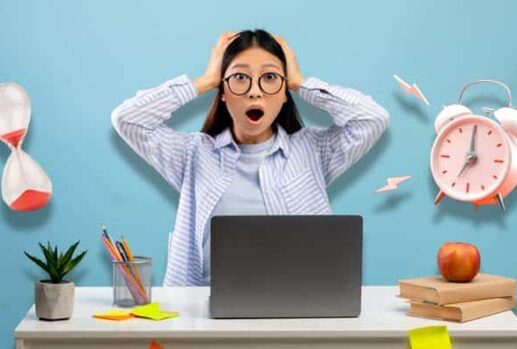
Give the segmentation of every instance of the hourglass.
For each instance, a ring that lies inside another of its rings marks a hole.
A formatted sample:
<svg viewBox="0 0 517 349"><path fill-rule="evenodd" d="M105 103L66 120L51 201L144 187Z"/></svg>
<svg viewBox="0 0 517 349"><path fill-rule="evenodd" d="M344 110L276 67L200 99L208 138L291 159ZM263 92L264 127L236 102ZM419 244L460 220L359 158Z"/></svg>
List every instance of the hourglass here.
<svg viewBox="0 0 517 349"><path fill-rule="evenodd" d="M31 112L31 105L29 96L22 87L14 83L2 83L0 87L0 139L12 150L7 160L3 171L1 188L3 201L14 211L28 211L37 210L43 207L49 202L52 192L52 184L42 167L25 152L21 148L24 139L29 125Z"/></svg>

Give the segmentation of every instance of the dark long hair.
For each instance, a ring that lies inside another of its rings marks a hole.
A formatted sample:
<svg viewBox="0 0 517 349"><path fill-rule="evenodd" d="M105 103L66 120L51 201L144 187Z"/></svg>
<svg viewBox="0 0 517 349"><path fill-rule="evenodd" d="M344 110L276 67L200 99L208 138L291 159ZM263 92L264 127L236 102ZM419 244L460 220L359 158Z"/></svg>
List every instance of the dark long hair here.
<svg viewBox="0 0 517 349"><path fill-rule="evenodd" d="M221 74L222 77L229 65L236 55L245 50L252 47L260 47L279 58L282 63L284 72L286 75L286 59L282 48L274 38L268 32L258 29L253 31L247 30L240 32L238 37L233 40L227 48L223 56ZM233 122L225 103L221 99L224 89L223 82L221 81L218 88L218 92L212 103L212 105L201 131L212 136L216 136L228 127L232 128ZM273 122L272 126L275 131L278 123L285 129L289 135L299 130L303 127L303 123L300 118L294 101L287 87L285 88L287 100L283 105L278 115Z"/></svg>

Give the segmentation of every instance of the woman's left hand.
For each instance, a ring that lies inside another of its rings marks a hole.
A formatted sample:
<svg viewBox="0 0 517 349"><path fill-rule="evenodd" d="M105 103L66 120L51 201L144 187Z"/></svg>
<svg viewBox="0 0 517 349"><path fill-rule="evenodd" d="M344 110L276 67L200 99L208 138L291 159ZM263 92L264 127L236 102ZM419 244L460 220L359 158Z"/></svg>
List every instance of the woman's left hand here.
<svg viewBox="0 0 517 349"><path fill-rule="evenodd" d="M300 87L304 80L300 72L294 51L290 48L285 40L282 36L278 35L273 35L274 39L279 43L283 50L287 63L287 80L288 88L297 91Z"/></svg>

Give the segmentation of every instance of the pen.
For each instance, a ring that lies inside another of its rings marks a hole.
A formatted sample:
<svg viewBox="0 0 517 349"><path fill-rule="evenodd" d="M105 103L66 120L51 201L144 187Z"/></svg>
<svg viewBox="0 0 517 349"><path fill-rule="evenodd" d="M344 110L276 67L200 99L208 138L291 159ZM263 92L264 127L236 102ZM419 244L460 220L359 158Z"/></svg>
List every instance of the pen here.
<svg viewBox="0 0 517 349"><path fill-rule="evenodd" d="M138 299L147 302L147 295L145 287L143 283L137 267L127 262L133 261L133 256L129 248L127 241L122 237L122 241L114 241L107 231L106 225L102 225L102 230L101 239L114 262L125 262L121 264L116 265L123 274L125 278L131 293L138 303Z"/></svg>
<svg viewBox="0 0 517 349"><path fill-rule="evenodd" d="M127 241L125 244L118 241L117 242L117 246L120 251L120 252L124 259L124 261L129 262L133 261L133 257L127 249L126 246L128 246ZM133 265L132 263L128 263L128 267L129 267L131 272L134 276L137 282L139 282L142 286L142 288L144 284L138 270L138 265Z"/></svg>
<svg viewBox="0 0 517 349"><path fill-rule="evenodd" d="M143 284L139 275L137 266L131 265L133 264L129 263L131 261L128 256L126 249L120 241L116 241L116 246L124 262L126 262L130 272L135 277L136 281L140 283L143 288Z"/></svg>
<svg viewBox="0 0 517 349"><path fill-rule="evenodd" d="M119 252L123 260L123 261L128 262L129 260L129 259L124 247L120 241L116 241L116 245L117 249Z"/></svg>
<svg viewBox="0 0 517 349"><path fill-rule="evenodd" d="M145 301L147 300L147 296L142 284L141 285L141 281L135 280L133 275L130 269L124 265L120 264L117 264L118 267L124 275L131 292L135 300L140 299ZM111 256L113 261L118 262L122 261L120 254L115 247L111 245L111 244L105 236L102 236L101 239L105 245L107 250Z"/></svg>
<svg viewBox="0 0 517 349"><path fill-rule="evenodd" d="M124 251L124 249L121 244L120 241L115 241L115 247L116 247L118 252L122 258L123 261L126 262L128 261L126 254Z"/></svg>
<svg viewBox="0 0 517 349"><path fill-rule="evenodd" d="M128 243L127 242L124 237L123 235L122 238L122 245L126 254L126 255L130 262L134 260L134 257ZM144 285L142 278L138 270L138 267L135 266L134 270L136 279L143 285Z"/></svg>

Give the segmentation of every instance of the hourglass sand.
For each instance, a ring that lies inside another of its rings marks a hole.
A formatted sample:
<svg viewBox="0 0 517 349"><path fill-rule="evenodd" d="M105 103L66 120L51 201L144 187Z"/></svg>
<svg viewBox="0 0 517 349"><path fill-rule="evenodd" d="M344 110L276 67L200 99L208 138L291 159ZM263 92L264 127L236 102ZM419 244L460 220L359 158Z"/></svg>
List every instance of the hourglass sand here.
<svg viewBox="0 0 517 349"><path fill-rule="evenodd" d="M45 206L49 201L52 194L52 183L40 165L20 148L26 135L30 120L31 110L30 98L22 87L14 83L2 83L0 87L0 139L12 150L7 160L3 171L1 188L3 201L14 211L28 211L37 210Z"/></svg>

